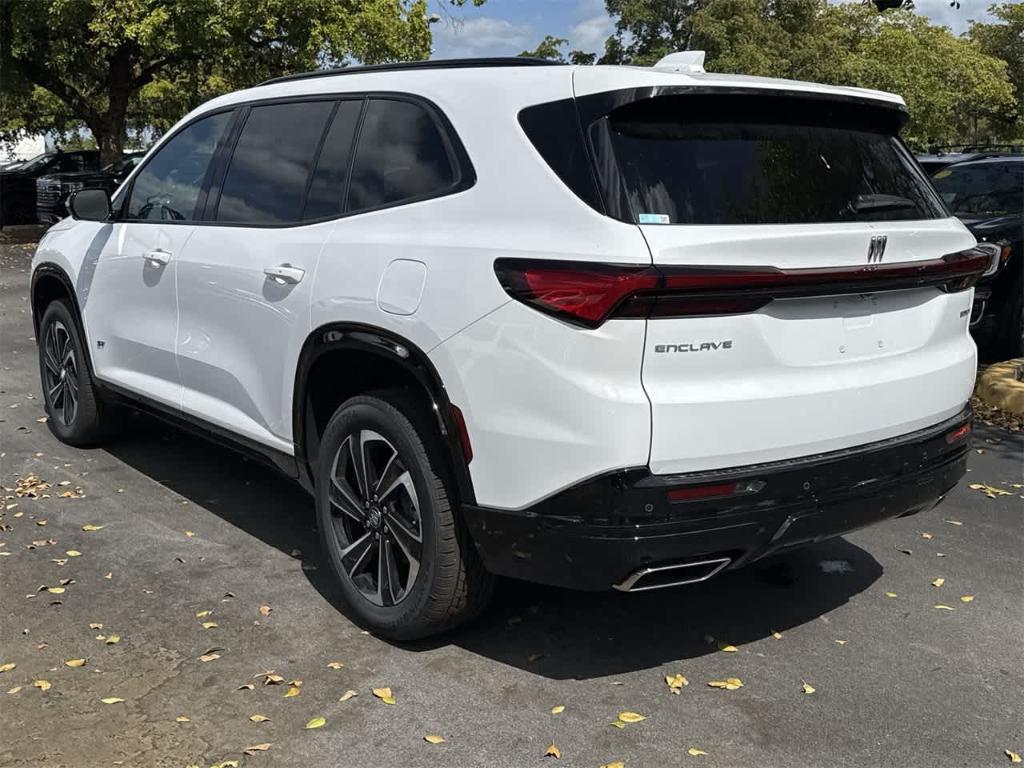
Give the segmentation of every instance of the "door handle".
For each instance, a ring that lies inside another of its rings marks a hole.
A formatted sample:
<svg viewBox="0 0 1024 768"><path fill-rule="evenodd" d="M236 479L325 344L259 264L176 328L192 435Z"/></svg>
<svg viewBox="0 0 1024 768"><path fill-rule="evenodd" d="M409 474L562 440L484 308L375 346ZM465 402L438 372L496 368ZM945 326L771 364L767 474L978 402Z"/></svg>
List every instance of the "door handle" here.
<svg viewBox="0 0 1024 768"><path fill-rule="evenodd" d="M264 273L267 277L281 285L288 284L296 284L301 281L305 274L303 269L286 264L277 266L264 268Z"/></svg>
<svg viewBox="0 0 1024 768"><path fill-rule="evenodd" d="M171 255L169 252L158 249L150 251L144 252L143 256L151 266L158 267L167 265L171 259Z"/></svg>

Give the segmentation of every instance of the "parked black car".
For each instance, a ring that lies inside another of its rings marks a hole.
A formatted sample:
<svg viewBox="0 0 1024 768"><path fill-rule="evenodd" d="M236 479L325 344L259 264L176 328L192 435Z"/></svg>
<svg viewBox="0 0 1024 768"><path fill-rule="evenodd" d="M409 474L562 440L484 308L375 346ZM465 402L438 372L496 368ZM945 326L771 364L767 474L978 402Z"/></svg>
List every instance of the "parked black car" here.
<svg viewBox="0 0 1024 768"><path fill-rule="evenodd" d="M40 224L52 224L68 215L67 200L72 193L84 188L102 188L112 195L121 182L126 178L145 153L141 152L126 153L122 158L94 172L89 170L55 173L39 177L36 181L36 217Z"/></svg>
<svg viewBox="0 0 1024 768"><path fill-rule="evenodd" d="M977 144L973 145L936 145L930 146L927 154L920 154L915 157L927 173L932 175L951 164L990 157L1018 154L1024 154L1024 145L1012 144Z"/></svg>
<svg viewBox="0 0 1024 768"><path fill-rule="evenodd" d="M81 150L68 152L58 151L45 153L8 169L0 170L0 227L16 224L36 224L36 179L43 175L60 172L65 172L99 170L100 164L100 156L97 150Z"/></svg>
<svg viewBox="0 0 1024 768"><path fill-rule="evenodd" d="M1010 357L1024 356L1024 155L1005 155L952 164L932 175L933 183L950 209L971 231L980 243L989 243L993 256L993 265L975 287L975 299L971 322L977 334L995 343L1000 352Z"/></svg>

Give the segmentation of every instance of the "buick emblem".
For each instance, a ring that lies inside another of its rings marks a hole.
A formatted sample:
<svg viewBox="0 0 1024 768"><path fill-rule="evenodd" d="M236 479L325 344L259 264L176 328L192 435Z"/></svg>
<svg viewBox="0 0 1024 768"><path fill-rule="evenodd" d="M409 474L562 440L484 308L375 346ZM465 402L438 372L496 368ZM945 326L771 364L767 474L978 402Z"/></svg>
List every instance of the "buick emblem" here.
<svg viewBox="0 0 1024 768"><path fill-rule="evenodd" d="M868 264L875 264L879 263L883 260L887 242L887 235L872 236L869 245L867 258Z"/></svg>

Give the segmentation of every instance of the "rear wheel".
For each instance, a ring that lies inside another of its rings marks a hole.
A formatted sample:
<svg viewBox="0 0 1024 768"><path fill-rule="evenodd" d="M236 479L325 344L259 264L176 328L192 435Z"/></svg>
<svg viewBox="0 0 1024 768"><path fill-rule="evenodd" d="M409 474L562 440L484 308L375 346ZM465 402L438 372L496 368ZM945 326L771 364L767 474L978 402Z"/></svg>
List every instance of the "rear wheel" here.
<svg viewBox="0 0 1024 768"><path fill-rule="evenodd" d="M398 391L351 398L340 406L328 424L321 442L316 491L318 526L326 557L355 619L381 635L404 641L439 633L475 616L490 594L491 578L483 569L467 534L453 511L440 447L410 399Z"/></svg>
<svg viewBox="0 0 1024 768"><path fill-rule="evenodd" d="M77 446L95 443L103 436L107 424L104 415L104 408L97 395L85 359L84 347L71 307L63 300L55 300L46 307L40 324L39 359L41 381L50 431L63 442Z"/></svg>

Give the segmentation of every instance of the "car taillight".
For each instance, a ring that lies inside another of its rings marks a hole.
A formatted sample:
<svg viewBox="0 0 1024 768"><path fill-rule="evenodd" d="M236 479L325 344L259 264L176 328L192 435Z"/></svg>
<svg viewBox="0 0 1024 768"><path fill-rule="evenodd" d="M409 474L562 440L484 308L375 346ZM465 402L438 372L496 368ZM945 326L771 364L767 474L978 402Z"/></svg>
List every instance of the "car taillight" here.
<svg viewBox="0 0 1024 768"><path fill-rule="evenodd" d="M973 286L992 261L990 253L974 248L931 260L845 267L793 269L730 267L651 266L515 259L497 259L493 268L504 290L513 298L546 313L587 328L596 328L609 318L651 318L724 315L753 312L775 299L868 293L930 287L953 293Z"/></svg>

